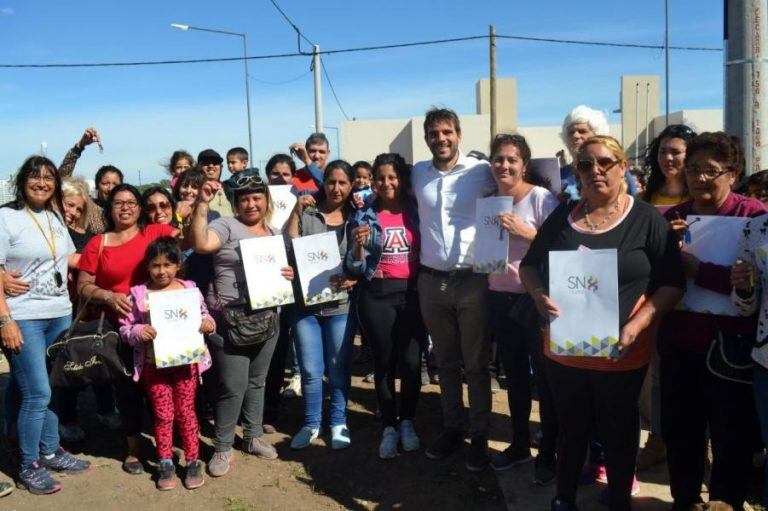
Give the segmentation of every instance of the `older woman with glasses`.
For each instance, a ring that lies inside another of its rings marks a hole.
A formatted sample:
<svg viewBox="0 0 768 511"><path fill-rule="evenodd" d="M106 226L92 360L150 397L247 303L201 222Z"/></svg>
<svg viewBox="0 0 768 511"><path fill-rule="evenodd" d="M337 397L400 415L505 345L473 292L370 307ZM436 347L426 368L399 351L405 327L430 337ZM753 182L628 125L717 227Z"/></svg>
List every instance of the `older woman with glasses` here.
<svg viewBox="0 0 768 511"><path fill-rule="evenodd" d="M150 243L159 237L178 236L178 229L166 224L147 224L142 197L136 188L128 184L119 184L111 190L105 201L107 231L91 239L85 247L79 262L78 291L80 296L89 297L103 308L114 329L118 318L131 313L132 305L128 297L131 286L144 283L149 279L144 259L146 250ZM117 406L123 421L123 428L127 438L128 452L122 466L123 470L131 474L141 474L144 468L138 458L141 444L141 422L143 414L143 392L139 385L126 377L125 381L116 382ZM129 372L133 373L133 354L131 348L126 351L124 358Z"/></svg>
<svg viewBox="0 0 768 511"><path fill-rule="evenodd" d="M725 501L736 509L742 509L752 470L752 456L759 433L751 386L717 376L711 370L714 354L710 348L733 347L754 343L756 324L755 317L736 317L679 310L669 314L662 323L658 337L661 365L661 402L662 434L667 446L667 457L674 510L686 510L701 500L701 485L703 480L708 430L712 444L713 460L709 490L709 499ZM664 215L681 236L687 229L686 217L691 214L730 217L755 217L767 211L760 201L731 192L744 169L744 154L738 137L719 132L698 135L686 146L685 177L691 199L667 211ZM686 277L696 286L726 296L731 294L731 267L698 260L695 256L683 251L683 263ZM747 349L744 363L749 363Z"/></svg>
<svg viewBox="0 0 768 511"><path fill-rule="evenodd" d="M618 141L609 136L594 136L582 144L577 155L576 166L582 186L580 201L560 205L541 226L520 266L520 279L533 299L539 313L546 320L560 315L560 308L550 297L547 288L549 268L548 252L590 249L615 249L617 253L618 293L620 334L618 359L554 355L545 340L545 365L560 425L556 495L551 506L552 511L576 510L576 493L590 435L595 426L605 449L608 469L608 500L611 511L631 510L631 489L639 440L638 398L650 356L653 326L660 316L672 308L682 296L684 285L679 249L670 227L652 206L634 199L626 191L625 174L628 160Z"/></svg>

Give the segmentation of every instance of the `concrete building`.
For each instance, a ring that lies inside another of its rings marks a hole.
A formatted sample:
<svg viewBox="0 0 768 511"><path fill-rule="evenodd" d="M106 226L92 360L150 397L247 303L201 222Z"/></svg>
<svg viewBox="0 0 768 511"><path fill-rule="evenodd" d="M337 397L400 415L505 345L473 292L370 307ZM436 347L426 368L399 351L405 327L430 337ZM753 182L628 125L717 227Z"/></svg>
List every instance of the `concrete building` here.
<svg viewBox="0 0 768 511"><path fill-rule="evenodd" d="M341 154L346 161L371 160L378 154L385 152L395 152L400 154L410 163L431 158L423 136L423 115L402 119L354 120L342 122L340 126ZM646 146L665 127L665 116L660 114L659 76L621 76L618 94L622 123L610 125L610 134L622 142L630 159L642 159ZM558 151L565 149L560 135L562 126L517 126L517 87L515 78L499 78L497 82L497 124L499 132L517 132L526 137L532 150L532 157L554 157ZM480 79L475 85L476 105L476 114L459 115L462 128L462 151L476 150L488 153L490 144L489 79ZM723 125L723 110L684 110L670 113L670 123L687 123L699 132L721 130Z"/></svg>

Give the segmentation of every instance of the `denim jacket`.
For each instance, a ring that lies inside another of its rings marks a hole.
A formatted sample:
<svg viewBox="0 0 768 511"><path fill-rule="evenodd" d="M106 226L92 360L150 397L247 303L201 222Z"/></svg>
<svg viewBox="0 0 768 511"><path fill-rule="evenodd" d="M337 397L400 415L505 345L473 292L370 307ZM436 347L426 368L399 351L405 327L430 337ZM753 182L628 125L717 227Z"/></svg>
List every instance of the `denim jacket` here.
<svg viewBox="0 0 768 511"><path fill-rule="evenodd" d="M364 254L363 260L358 261L354 254L354 244L350 242L345 258L345 268L350 275L355 277L364 276L367 280L371 280L379 265L382 254L384 241L383 232L376 209L377 205L376 195L372 195L367 198L363 207L355 211L349 222L351 228L366 225L370 227L371 231L363 248ZM418 229L419 222L417 209L413 197L407 196L404 208L404 218Z"/></svg>

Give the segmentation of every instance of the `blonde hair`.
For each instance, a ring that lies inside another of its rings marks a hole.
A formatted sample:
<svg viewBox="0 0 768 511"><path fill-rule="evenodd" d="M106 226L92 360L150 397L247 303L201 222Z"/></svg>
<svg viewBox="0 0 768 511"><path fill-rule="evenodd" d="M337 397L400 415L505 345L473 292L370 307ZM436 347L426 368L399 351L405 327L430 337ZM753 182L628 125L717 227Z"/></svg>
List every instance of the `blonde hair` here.
<svg viewBox="0 0 768 511"><path fill-rule="evenodd" d="M617 160L626 164L627 158L626 154L620 142L615 138L609 135L595 135L584 142L580 147L578 153L578 157L583 156L588 146L597 144L602 146L609 150ZM625 176L622 176L621 191L623 193L627 193L628 189L628 184Z"/></svg>
<svg viewBox="0 0 768 511"><path fill-rule="evenodd" d="M89 186L83 177L75 177L71 176L62 179L62 192L63 198L74 196L78 196L84 199L84 204L83 213L78 221L78 228L85 228L86 221L89 211L93 206L93 204L89 194Z"/></svg>

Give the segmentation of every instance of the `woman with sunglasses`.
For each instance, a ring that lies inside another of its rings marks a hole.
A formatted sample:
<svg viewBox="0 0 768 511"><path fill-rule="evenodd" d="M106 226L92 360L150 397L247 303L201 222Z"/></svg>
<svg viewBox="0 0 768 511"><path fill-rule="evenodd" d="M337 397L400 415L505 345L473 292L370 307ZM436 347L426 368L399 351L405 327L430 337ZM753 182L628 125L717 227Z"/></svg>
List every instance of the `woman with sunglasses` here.
<svg viewBox="0 0 768 511"><path fill-rule="evenodd" d="M653 207L627 194L625 176L627 159L618 141L608 136L596 136L584 141L577 154L576 166L581 184L581 200L560 205L541 226L520 266L521 281L532 298L540 315L547 320L560 314L559 306L549 296L547 289L549 251L596 249L616 249L617 257L620 338L617 359L553 355L545 338L544 363L560 425L556 495L550 506L553 511L575 510L577 489L590 435L595 427L605 451L609 476L607 494L609 508L613 511L631 510L631 490L639 439L638 398L649 360L654 323L677 303L682 296L685 284L677 241L670 227Z"/></svg>
<svg viewBox="0 0 768 511"><path fill-rule="evenodd" d="M131 287L144 283L149 279L144 259L146 250L150 243L159 237L178 236L178 229L162 223L148 225L141 195L135 187L129 184L119 184L112 189L105 201L107 231L91 239L84 248L78 266L78 294L101 306L115 331L118 318L131 312L132 305L128 297ZM115 383L117 403L127 440L127 454L122 465L123 470L130 474L143 474L143 466L139 459L141 443L141 425L143 414L143 391L139 385L128 378ZM133 372L132 350L127 350L124 357L129 373Z"/></svg>
<svg viewBox="0 0 768 511"><path fill-rule="evenodd" d="M142 200L144 204L144 209L147 216L148 224L155 224L172 225L177 226L175 215L175 202L170 192L165 188L158 186L154 186L145 190L142 195Z"/></svg>
<svg viewBox="0 0 768 511"><path fill-rule="evenodd" d="M676 310L663 319L658 336L661 376L661 414L663 438L666 442L671 491L675 510L684 510L701 501L701 486L703 482L708 430L712 445L713 461L709 489L709 500L723 500L735 509L741 509L751 477L752 456L759 433L751 386L718 377L711 371L713 356L709 349L726 342L731 346L754 342L757 326L755 317L734 317L680 310ZM668 210L665 215L682 238L688 226L686 219L688 215L711 215L729 217L753 217L766 213L766 208L760 201L731 192L744 170L744 152L737 137L721 132L706 133L697 136L686 146L685 179L691 199ZM727 296L731 293L731 268L703 261L684 251L682 256L685 275L695 286Z"/></svg>
<svg viewBox="0 0 768 511"><path fill-rule="evenodd" d="M214 477L221 477L228 473L234 458L233 447L238 420L242 415L243 439L243 451L266 460L276 459L278 455L274 447L263 439L264 386L268 370L279 332L264 341L241 346L232 345L228 338L226 320L220 320L224 306L248 303L246 278L240 252L240 241L252 238L279 235L279 231L269 226L273 208L268 186L256 175L242 175L233 181L234 217L222 217L208 224L209 203L214 199L217 189L209 180L201 187L191 226L192 245L197 253L214 255L212 292L208 294L208 308L217 320L222 341L220 345L210 344L212 355L219 372L218 394L215 405L214 453L208 465L209 474ZM293 268L287 266L281 269L281 275L288 280L293 280Z"/></svg>

